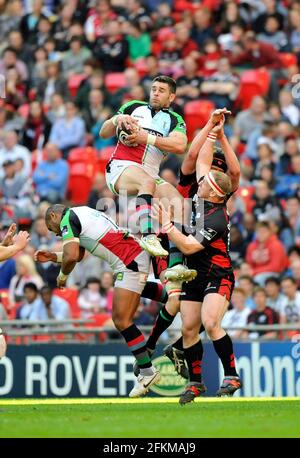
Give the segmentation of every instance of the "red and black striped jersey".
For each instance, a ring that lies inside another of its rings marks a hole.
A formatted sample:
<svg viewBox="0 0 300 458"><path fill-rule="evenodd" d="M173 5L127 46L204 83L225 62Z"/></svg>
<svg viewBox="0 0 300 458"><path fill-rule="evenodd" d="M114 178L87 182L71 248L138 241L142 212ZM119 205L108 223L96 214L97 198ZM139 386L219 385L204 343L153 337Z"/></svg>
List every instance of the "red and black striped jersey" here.
<svg viewBox="0 0 300 458"><path fill-rule="evenodd" d="M205 274L203 275L219 276L223 274L233 272L231 260L229 253L230 237L230 225L229 216L226 207L226 202L220 203L214 203L201 199L197 196L195 204L193 222L191 228L193 236L206 248L187 257L187 264L189 268L197 269L198 275Z"/></svg>

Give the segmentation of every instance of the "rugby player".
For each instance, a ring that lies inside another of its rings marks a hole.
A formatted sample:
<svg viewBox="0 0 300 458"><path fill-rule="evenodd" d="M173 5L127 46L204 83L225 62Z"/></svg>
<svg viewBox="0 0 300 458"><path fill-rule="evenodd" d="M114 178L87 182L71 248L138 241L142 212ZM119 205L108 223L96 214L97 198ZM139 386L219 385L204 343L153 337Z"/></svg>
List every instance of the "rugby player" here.
<svg viewBox="0 0 300 458"><path fill-rule="evenodd" d="M19 252L25 248L28 243L30 239L29 233L25 231L21 231L15 236L16 230L16 225L14 222L9 228L0 245L0 261L3 261L12 257ZM0 327L0 359L5 355L7 347L6 341L4 337L2 329Z"/></svg>
<svg viewBox="0 0 300 458"><path fill-rule="evenodd" d="M224 370L224 379L220 388L217 392L217 396L231 395L243 385L236 371L232 342L230 338L222 328L221 323L224 314L227 309L234 285L234 276L229 253L229 235L230 227L229 218L226 208L227 197L232 194L232 185L229 176L221 172L209 170L203 175L205 167L201 168L197 163L197 178L199 178L199 186L196 198L193 226L194 230L193 235L185 235L175 228L170 219L170 214L160 205L153 208L153 217L163 222L163 228L172 240L186 256L188 267L196 268L198 273L196 279L183 287L184 296L180 306L182 321L184 355L188 366L189 382L180 399L181 405L190 402L206 390L201 378L203 349L201 340L199 336L199 328L202 323L213 344L216 352L221 360ZM208 135L203 147L205 155L212 156L215 141L218 133L222 131L223 126L221 121Z"/></svg>
<svg viewBox="0 0 300 458"><path fill-rule="evenodd" d="M145 338L133 321L134 315L140 302L141 293L145 287L149 270L150 258L147 252L143 250L135 238L126 231L120 228L104 213L90 208L86 206L70 208L57 204L48 208L45 217L45 221L49 230L62 237L63 243L63 252L37 251L34 258L39 262L54 262L61 263L61 268L56 284L60 288L65 287L68 276L74 268L77 262L81 261L84 255L85 249L109 263L115 275L112 318L116 327L122 335L136 360L140 370L140 374L134 387L129 394L130 397L138 397L146 394L150 386L160 381L159 371L154 368L145 346ZM159 288L153 291L158 294Z"/></svg>
<svg viewBox="0 0 300 458"><path fill-rule="evenodd" d="M204 144L209 133L221 118L219 117L230 113L226 108L216 110L212 113L209 120L200 133L196 135L182 164L180 171L180 180L177 188L184 198L193 198L197 192L198 186L196 174L196 164L203 175L211 169L227 173L231 180L232 184L232 193L238 188L240 175L240 167L239 162L224 133L223 129L220 130L219 138L222 148L214 148L214 151L201 149ZM178 311L180 303L179 299L176 301L168 302L163 308L159 314L147 343L147 349L151 355L154 353L157 341L162 333L170 326ZM183 343L182 336L176 342L165 347L164 354L172 361L178 374L184 378L188 378L188 373L184 358ZM159 272L166 268L166 262L162 259L154 270ZM135 364L134 370L136 375L138 374L138 368ZM205 330L202 324L200 332ZM165 262L165 267L162 263Z"/></svg>
<svg viewBox="0 0 300 458"><path fill-rule="evenodd" d="M134 100L123 105L115 116L106 121L101 128L99 135L103 138L109 138L116 135L116 128L130 130L132 134L127 136L126 143L119 141L106 168L106 178L108 186L112 192L118 194L125 191L130 195L137 195L136 209L139 220L142 237L140 241L141 246L153 256L168 256L168 251L162 247L154 229L151 217L151 207L153 197L165 199L169 202L177 200L178 209L184 208L184 200L175 187L161 179L159 175L159 166L167 153L184 154L187 144L186 128L183 118L178 114L169 109L176 96L176 82L168 76L157 76L152 84L149 104L145 102ZM166 279L188 281L194 278L196 273L192 272L183 265L183 256L172 243L170 247L169 268L165 275ZM182 223L183 217L181 213L179 223Z"/></svg>

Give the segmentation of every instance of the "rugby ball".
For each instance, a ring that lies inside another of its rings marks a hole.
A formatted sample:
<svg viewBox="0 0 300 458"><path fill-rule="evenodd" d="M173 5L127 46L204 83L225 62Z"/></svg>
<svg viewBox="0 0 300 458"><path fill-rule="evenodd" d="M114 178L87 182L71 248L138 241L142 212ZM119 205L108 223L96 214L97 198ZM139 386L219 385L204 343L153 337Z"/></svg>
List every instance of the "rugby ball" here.
<svg viewBox="0 0 300 458"><path fill-rule="evenodd" d="M117 127L116 131L116 135L120 143L121 143L126 146L133 147L133 146L137 146L137 144L133 144L129 142L128 143L127 137L133 133L133 131L125 127L124 122L123 124L122 122L121 127Z"/></svg>

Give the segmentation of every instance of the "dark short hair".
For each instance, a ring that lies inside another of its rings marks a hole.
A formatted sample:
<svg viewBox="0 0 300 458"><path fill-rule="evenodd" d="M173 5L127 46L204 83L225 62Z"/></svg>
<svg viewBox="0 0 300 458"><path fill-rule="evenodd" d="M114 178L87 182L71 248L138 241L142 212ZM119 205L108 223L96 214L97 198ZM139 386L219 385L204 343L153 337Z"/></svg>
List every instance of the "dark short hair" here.
<svg viewBox="0 0 300 458"><path fill-rule="evenodd" d="M265 282L265 286L266 285L270 283L274 283L278 286L280 286L281 283L279 278L277 277L272 276L272 277L267 278Z"/></svg>
<svg viewBox="0 0 300 458"><path fill-rule="evenodd" d="M168 76L162 75L158 76L153 80L153 83L158 82L164 83L168 85L170 89L171 92L175 94L176 92L177 87L176 82L174 79Z"/></svg>
<svg viewBox="0 0 300 458"><path fill-rule="evenodd" d="M256 284L252 277L249 275L243 275L239 277L239 280L247 280L252 283L253 287Z"/></svg>
<svg viewBox="0 0 300 458"><path fill-rule="evenodd" d="M271 230L269 222L265 221L260 221L256 224L255 228L256 230L260 228L265 228L269 230Z"/></svg>
<svg viewBox="0 0 300 458"><path fill-rule="evenodd" d="M49 285L44 285L40 290L41 295L43 293L48 293L52 294L53 290Z"/></svg>
<svg viewBox="0 0 300 458"><path fill-rule="evenodd" d="M260 286L258 286L254 288L253 295L254 296L258 293L262 292L267 298L267 294L264 288Z"/></svg>
<svg viewBox="0 0 300 458"><path fill-rule="evenodd" d="M38 288L37 288L36 284L35 284L32 282L28 282L27 284L26 282L23 288L24 293L26 289L29 289L37 293L38 292Z"/></svg>
<svg viewBox="0 0 300 458"><path fill-rule="evenodd" d="M228 168L226 162L224 154L221 148L217 147L216 147L214 151L212 165L212 167L216 167L222 171L222 172L226 173Z"/></svg>

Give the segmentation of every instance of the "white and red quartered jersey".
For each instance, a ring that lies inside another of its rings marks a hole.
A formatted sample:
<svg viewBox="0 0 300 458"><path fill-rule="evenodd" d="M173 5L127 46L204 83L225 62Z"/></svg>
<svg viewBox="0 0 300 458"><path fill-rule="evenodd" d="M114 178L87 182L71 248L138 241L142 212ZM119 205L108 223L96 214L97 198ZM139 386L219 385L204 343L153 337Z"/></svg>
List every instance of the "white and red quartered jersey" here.
<svg viewBox="0 0 300 458"><path fill-rule="evenodd" d="M148 104L145 102L135 100L126 103L119 109L118 114L126 114L130 115L137 120L140 126L152 134L161 137L168 137L171 132L180 132L186 135L186 127L183 118L178 114L168 109L163 109L157 112ZM168 153L163 151L152 145L139 145L135 147L129 147L119 141L112 155L111 159L131 161L142 164L151 176L157 176L159 172L159 168L162 160Z"/></svg>

